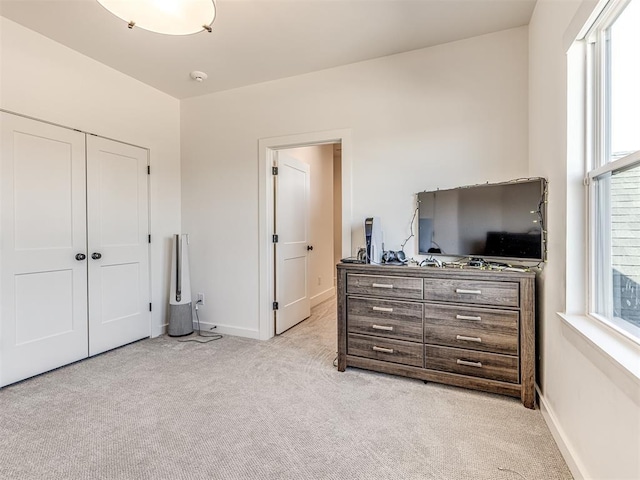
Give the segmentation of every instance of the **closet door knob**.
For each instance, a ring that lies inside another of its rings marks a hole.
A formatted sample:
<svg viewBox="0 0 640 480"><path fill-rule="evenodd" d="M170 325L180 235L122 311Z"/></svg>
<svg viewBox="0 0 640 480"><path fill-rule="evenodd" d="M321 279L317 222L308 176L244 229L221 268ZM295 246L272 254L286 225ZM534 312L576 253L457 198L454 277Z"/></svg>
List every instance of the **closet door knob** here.
<svg viewBox="0 0 640 480"><path fill-rule="evenodd" d="M93 258L91 259L97 260L101 258L103 256L99 253L97 252L93 252L95 253L92 253L91 257Z"/></svg>
<svg viewBox="0 0 640 480"><path fill-rule="evenodd" d="M79 253L75 255L75 259L78 261L81 261L86 259L86 255L81 253Z"/></svg>

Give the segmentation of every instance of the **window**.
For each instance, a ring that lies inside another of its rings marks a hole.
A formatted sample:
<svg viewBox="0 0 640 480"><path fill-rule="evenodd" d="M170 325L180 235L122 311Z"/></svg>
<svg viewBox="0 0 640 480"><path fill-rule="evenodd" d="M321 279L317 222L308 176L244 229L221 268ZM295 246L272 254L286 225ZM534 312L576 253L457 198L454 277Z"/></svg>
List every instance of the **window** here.
<svg viewBox="0 0 640 480"><path fill-rule="evenodd" d="M589 307L591 315L617 326L640 341L640 27L640 0L612 1L587 36L588 47L587 70L588 106L587 137L587 176L589 188L590 270Z"/></svg>

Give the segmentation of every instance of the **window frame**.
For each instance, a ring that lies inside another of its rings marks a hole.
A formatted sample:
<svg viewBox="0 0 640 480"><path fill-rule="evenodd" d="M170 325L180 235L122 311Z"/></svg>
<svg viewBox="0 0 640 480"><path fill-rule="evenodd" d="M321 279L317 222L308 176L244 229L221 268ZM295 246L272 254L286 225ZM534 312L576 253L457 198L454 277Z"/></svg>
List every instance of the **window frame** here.
<svg viewBox="0 0 640 480"><path fill-rule="evenodd" d="M587 315L611 327L640 345L640 328L622 319L617 319L613 316L612 305L607 305L608 316L597 313L600 308L599 301L613 291L613 277L598 278L598 271L612 271L612 255L601 255L602 251L611 251L611 239L599 246L597 232L600 227L611 233L611 205L598 205L598 188L605 188L604 183L598 181L609 175L640 165L640 149L615 159L611 153L611 68L610 29L627 6L633 0L613 0L604 9L584 37L586 45L585 72L585 179L584 183L587 188L587 275Z"/></svg>

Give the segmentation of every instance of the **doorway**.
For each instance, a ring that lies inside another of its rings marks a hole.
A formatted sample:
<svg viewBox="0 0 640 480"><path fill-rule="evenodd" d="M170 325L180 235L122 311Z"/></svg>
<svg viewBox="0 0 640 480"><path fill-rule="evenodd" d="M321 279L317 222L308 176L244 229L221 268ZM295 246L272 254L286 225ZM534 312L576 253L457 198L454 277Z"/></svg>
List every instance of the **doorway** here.
<svg viewBox="0 0 640 480"><path fill-rule="evenodd" d="M325 144L276 150L274 158L277 174L273 175L275 197L274 202L274 231L277 235L277 242L273 244L275 260L275 293L274 300L278 302L275 312L275 333L280 334L309 317L313 307L335 295L336 271L335 266L341 258L341 144Z"/></svg>
<svg viewBox="0 0 640 480"><path fill-rule="evenodd" d="M278 163L278 153L286 150L300 153L304 147L323 146L330 148L333 173L333 165L338 164L331 186L337 184L339 191L339 212L331 212L331 222L340 219L332 225L332 230L337 230L341 232L337 239L331 238L328 247L323 239L325 258L328 251L332 251L332 272L337 260L351 254L351 134L349 130L335 130L337 131L320 132L259 140L260 182L260 210L259 214L260 240L260 339L267 339L273 337L275 332L276 318L274 300L277 294L279 298L283 292L277 292L278 283L274 243L275 225L276 188L273 178L273 167ZM334 283L333 272L328 279L325 271L318 282L318 275L307 276L307 284L315 284L313 290L314 303L319 303L332 295ZM339 155L340 162L333 161L334 155Z"/></svg>

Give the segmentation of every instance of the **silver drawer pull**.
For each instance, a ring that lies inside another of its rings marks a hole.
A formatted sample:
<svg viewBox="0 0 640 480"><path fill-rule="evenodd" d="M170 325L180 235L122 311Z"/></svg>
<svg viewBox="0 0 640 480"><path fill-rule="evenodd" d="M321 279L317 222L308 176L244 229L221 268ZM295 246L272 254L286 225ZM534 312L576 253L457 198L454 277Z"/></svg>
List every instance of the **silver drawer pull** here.
<svg viewBox="0 0 640 480"><path fill-rule="evenodd" d="M458 365L462 365L476 367L482 367L482 363L480 362L472 362L459 359L457 359L456 362Z"/></svg>
<svg viewBox="0 0 640 480"><path fill-rule="evenodd" d="M482 292L481 290L477 290L461 289L456 289L456 293L463 294L481 294Z"/></svg>
<svg viewBox="0 0 640 480"><path fill-rule="evenodd" d="M471 341L481 343L482 341L483 340L479 337L472 337L460 335L456 335L456 339L459 340Z"/></svg>
<svg viewBox="0 0 640 480"><path fill-rule="evenodd" d="M478 316L459 315L456 315L456 319L463 320L471 320L480 321L482 317Z"/></svg>
<svg viewBox="0 0 640 480"><path fill-rule="evenodd" d="M394 288L393 284L385 284L373 283L372 286L374 288L381 288L392 289Z"/></svg>
<svg viewBox="0 0 640 480"><path fill-rule="evenodd" d="M386 353L390 353L390 354L394 353L394 350L392 349L382 347L374 346L372 348L374 351Z"/></svg>
<svg viewBox="0 0 640 480"><path fill-rule="evenodd" d="M379 307L375 306L371 308L375 311L386 312L393 312L393 308L383 307Z"/></svg>
<svg viewBox="0 0 640 480"><path fill-rule="evenodd" d="M372 327L373 329L387 331L393 331L394 327L392 326L386 326L373 324Z"/></svg>

